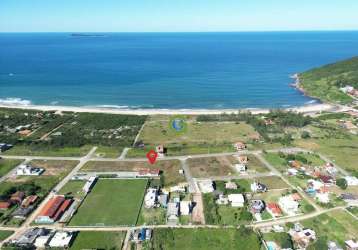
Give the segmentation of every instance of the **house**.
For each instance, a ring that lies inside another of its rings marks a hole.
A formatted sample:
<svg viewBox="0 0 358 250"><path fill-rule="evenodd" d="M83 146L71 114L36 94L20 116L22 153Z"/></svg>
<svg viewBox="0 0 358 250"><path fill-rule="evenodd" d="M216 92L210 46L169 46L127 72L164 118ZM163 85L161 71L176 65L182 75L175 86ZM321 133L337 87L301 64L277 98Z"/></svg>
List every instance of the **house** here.
<svg viewBox="0 0 358 250"><path fill-rule="evenodd" d="M38 249L45 249L50 240L53 235L52 233L48 233L50 234L39 236L37 237L34 243L34 246Z"/></svg>
<svg viewBox="0 0 358 250"><path fill-rule="evenodd" d="M34 207L33 206L29 206L25 208L23 207L18 207L11 215L15 218L22 219L26 219L26 218L34 209Z"/></svg>
<svg viewBox="0 0 358 250"><path fill-rule="evenodd" d="M296 169L294 168L289 168L287 172L289 174L287 175L294 176L298 174L296 173L300 172Z"/></svg>
<svg viewBox="0 0 358 250"><path fill-rule="evenodd" d="M38 176L42 174L45 170L42 168L34 167L30 165L26 164L21 164L23 165L18 166L16 170L16 175L21 176Z"/></svg>
<svg viewBox="0 0 358 250"><path fill-rule="evenodd" d="M8 201L0 201L0 210L5 210L10 208L12 204Z"/></svg>
<svg viewBox="0 0 358 250"><path fill-rule="evenodd" d="M268 203L266 207L267 211L274 217L277 217L282 215L282 212L278 204L276 203Z"/></svg>
<svg viewBox="0 0 358 250"><path fill-rule="evenodd" d="M266 206L265 202L262 200L251 200L250 203L250 208L251 212L255 214L257 213L261 213L265 210Z"/></svg>
<svg viewBox="0 0 358 250"><path fill-rule="evenodd" d="M248 157L244 155L240 155L239 157L238 155L238 160L240 164L247 164L248 162Z"/></svg>
<svg viewBox="0 0 358 250"><path fill-rule="evenodd" d="M192 202L190 201L181 201L180 204L180 214L183 215L189 215L192 211Z"/></svg>
<svg viewBox="0 0 358 250"><path fill-rule="evenodd" d="M32 131L28 129L24 129L26 130L22 130L18 132L19 135L24 136L29 136L27 135L31 134Z"/></svg>
<svg viewBox="0 0 358 250"><path fill-rule="evenodd" d="M317 192L315 196L315 198L316 198L318 202L326 204L330 202L329 194L326 192Z"/></svg>
<svg viewBox="0 0 358 250"><path fill-rule="evenodd" d="M167 213L167 224L171 225L175 225L177 224L179 220L178 215L179 217L179 204L175 202L170 202L169 204L168 202Z"/></svg>
<svg viewBox="0 0 358 250"><path fill-rule="evenodd" d="M65 197L61 195L56 195L48 201L44 207L40 212L35 221L36 223L43 224L49 224L53 223L59 219L63 214L70 206L72 203L72 199L65 199Z"/></svg>
<svg viewBox="0 0 358 250"><path fill-rule="evenodd" d="M228 199L231 203L231 206L234 207L244 207L245 200L243 195L241 194L230 194L228 195Z"/></svg>
<svg viewBox="0 0 358 250"><path fill-rule="evenodd" d="M346 86L339 89L342 91L342 92L347 94L348 93L354 91L354 87L349 85Z"/></svg>
<svg viewBox="0 0 358 250"><path fill-rule="evenodd" d="M154 188L148 188L146 194L144 198L144 204L145 208L153 208L156 204L158 192L158 190Z"/></svg>
<svg viewBox="0 0 358 250"><path fill-rule="evenodd" d="M317 191L318 190L320 190L323 186L324 188L324 184L322 182L311 179L307 181L308 187L309 188L310 188Z"/></svg>
<svg viewBox="0 0 358 250"><path fill-rule="evenodd" d="M164 156L166 153L166 149L163 145L160 145L156 146L155 150L158 155L158 157L164 157Z"/></svg>
<svg viewBox="0 0 358 250"><path fill-rule="evenodd" d="M228 181L230 182L226 182L225 185L225 189L232 190L236 190L238 187L236 183L234 182Z"/></svg>
<svg viewBox="0 0 358 250"><path fill-rule="evenodd" d="M214 191L214 187L213 182L209 179L205 180L202 180L198 182L199 187L202 193L210 193Z"/></svg>
<svg viewBox="0 0 358 250"><path fill-rule="evenodd" d="M31 195L27 197L22 201L21 206L21 207L26 208L30 206L31 205L36 204L34 203L38 200L38 196L36 195Z"/></svg>
<svg viewBox="0 0 358 250"><path fill-rule="evenodd" d="M311 242L315 240L316 240L316 232L310 229L305 229L298 231L291 229L290 231L289 229L289 234L294 242L298 245L300 249L306 249L310 243Z"/></svg>
<svg viewBox="0 0 358 250"><path fill-rule="evenodd" d="M139 170L138 175L140 177L158 177L160 174L160 169L154 169L144 168Z"/></svg>
<svg viewBox="0 0 358 250"><path fill-rule="evenodd" d="M335 181L333 177L328 175L320 175L319 178L322 182L323 183L328 186L334 185L335 183Z"/></svg>
<svg viewBox="0 0 358 250"><path fill-rule="evenodd" d="M11 195L10 200L13 203L17 204L21 204L22 202L25 197L25 193L21 191L17 191Z"/></svg>
<svg viewBox="0 0 358 250"><path fill-rule="evenodd" d="M346 176L343 178L347 181L347 185L350 186L358 186L358 178L354 176Z"/></svg>
<svg viewBox="0 0 358 250"><path fill-rule="evenodd" d="M299 203L293 199L291 195L287 195L287 196L280 197L278 203L283 212L291 216L295 215L298 211L299 205Z"/></svg>
<svg viewBox="0 0 358 250"><path fill-rule="evenodd" d="M65 248L69 247L73 238L73 234L72 232L64 231L59 231L57 232L56 232L49 243L49 246L53 248Z"/></svg>
<svg viewBox="0 0 358 250"><path fill-rule="evenodd" d="M291 160L290 162L289 160L289 165L293 168L297 168L295 169L300 168L301 168L301 163L299 161L295 160Z"/></svg>
<svg viewBox="0 0 358 250"><path fill-rule="evenodd" d="M234 145L235 149L238 151L240 151L246 149L246 144L242 142L236 142Z"/></svg>
<svg viewBox="0 0 358 250"><path fill-rule="evenodd" d="M358 195L350 193L343 193L345 194L341 194L340 198L344 200L349 206L358 206Z"/></svg>
<svg viewBox="0 0 358 250"><path fill-rule="evenodd" d="M85 194L88 194L94 185L95 185L97 178L96 176L91 176L87 181L83 187L82 189Z"/></svg>
<svg viewBox="0 0 358 250"><path fill-rule="evenodd" d="M164 193L160 195L159 194L158 201L159 203L163 208L167 208L168 202L168 194L164 194Z"/></svg>
<svg viewBox="0 0 358 250"><path fill-rule="evenodd" d="M247 166L243 164L234 164L234 168L237 172L241 173L245 173L247 169Z"/></svg>
<svg viewBox="0 0 358 250"><path fill-rule="evenodd" d="M140 228L142 229L134 229L130 231L130 237L129 237L132 242L139 243L145 241L149 241L151 239L152 235L152 229L144 228Z"/></svg>
<svg viewBox="0 0 358 250"><path fill-rule="evenodd" d="M32 246L37 238L40 236L47 235L49 231L49 230L41 228L31 228L26 231L16 239L15 239L9 242L21 248L33 247Z"/></svg>
<svg viewBox="0 0 358 250"><path fill-rule="evenodd" d="M292 193L294 194L291 194L292 199L295 201L301 201L302 199L301 195L297 193Z"/></svg>
<svg viewBox="0 0 358 250"><path fill-rule="evenodd" d="M217 204L220 205L227 205L229 202L228 198L226 197L222 194L221 193L216 201Z"/></svg>
<svg viewBox="0 0 358 250"><path fill-rule="evenodd" d="M346 249L349 250L358 250L358 241L348 240L346 242L345 240Z"/></svg>
<svg viewBox="0 0 358 250"><path fill-rule="evenodd" d="M0 152L4 152L9 149L10 149L14 146L12 144L0 143Z"/></svg>
<svg viewBox="0 0 358 250"><path fill-rule="evenodd" d="M266 192L267 190L266 184L265 186L264 184L254 181L256 182L254 182L250 185L252 192Z"/></svg>

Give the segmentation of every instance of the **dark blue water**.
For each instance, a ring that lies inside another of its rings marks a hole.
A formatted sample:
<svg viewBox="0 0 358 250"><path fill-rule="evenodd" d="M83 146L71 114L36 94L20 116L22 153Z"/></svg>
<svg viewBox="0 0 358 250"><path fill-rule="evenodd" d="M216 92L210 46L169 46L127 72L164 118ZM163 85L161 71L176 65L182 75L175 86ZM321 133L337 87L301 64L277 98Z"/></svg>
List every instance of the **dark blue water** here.
<svg viewBox="0 0 358 250"><path fill-rule="evenodd" d="M110 105L156 108L233 108L256 107L282 107L302 105L312 100L289 87L289 75L296 72L304 71L313 67L358 55L358 32L273 32L271 33L108 33L98 37L77 37L64 33L44 33L0 34L0 102L7 98L18 98L29 100L34 104L48 104L81 106Z"/></svg>

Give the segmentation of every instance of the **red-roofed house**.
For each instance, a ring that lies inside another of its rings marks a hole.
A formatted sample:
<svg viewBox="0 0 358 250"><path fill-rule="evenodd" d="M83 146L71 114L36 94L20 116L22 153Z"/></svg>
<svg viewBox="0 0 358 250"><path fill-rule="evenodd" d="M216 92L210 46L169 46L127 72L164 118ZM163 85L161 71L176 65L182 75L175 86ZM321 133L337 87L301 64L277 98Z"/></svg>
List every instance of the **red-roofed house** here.
<svg viewBox="0 0 358 250"><path fill-rule="evenodd" d="M244 150L246 147L245 143L241 142L238 142L234 144L234 148L235 147L237 151Z"/></svg>
<svg viewBox="0 0 358 250"><path fill-rule="evenodd" d="M53 219L55 220L53 221L57 221L70 206L72 203L72 199L69 199L65 200L57 211Z"/></svg>
<svg viewBox="0 0 358 250"><path fill-rule="evenodd" d="M282 212L278 204L276 203L268 203L266 207L266 208L271 215L276 217L277 216L281 216L282 214Z"/></svg>
<svg viewBox="0 0 358 250"><path fill-rule="evenodd" d="M10 198L10 201L17 204L21 204L21 203L23 200L25 196L25 193L21 191L16 191L18 192L13 193Z"/></svg>
<svg viewBox="0 0 358 250"><path fill-rule="evenodd" d="M0 201L0 208L1 210L5 210L11 207L11 203L7 201Z"/></svg>
<svg viewBox="0 0 358 250"><path fill-rule="evenodd" d="M54 223L55 221L55 216L62 204L65 200L64 196L55 196L49 200L39 214L36 219L36 223L42 223L46 224L47 223Z"/></svg>
<svg viewBox="0 0 358 250"><path fill-rule="evenodd" d="M23 200L23 201L21 205L24 208L26 208L33 204L37 201L38 197L37 195L31 195L27 197Z"/></svg>
<svg viewBox="0 0 358 250"><path fill-rule="evenodd" d="M326 175L320 175L319 178L325 185L331 185L335 184L335 181L333 177Z"/></svg>

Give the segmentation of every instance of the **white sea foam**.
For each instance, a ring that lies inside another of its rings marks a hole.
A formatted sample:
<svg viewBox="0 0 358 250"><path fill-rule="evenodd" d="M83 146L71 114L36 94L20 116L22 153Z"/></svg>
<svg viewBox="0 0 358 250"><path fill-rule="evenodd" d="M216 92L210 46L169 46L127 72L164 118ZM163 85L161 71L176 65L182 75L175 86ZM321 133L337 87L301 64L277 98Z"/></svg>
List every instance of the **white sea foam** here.
<svg viewBox="0 0 358 250"><path fill-rule="evenodd" d="M30 100L27 100L19 98L9 98L1 99L0 97L0 105L13 106L28 106L32 104Z"/></svg>
<svg viewBox="0 0 358 250"><path fill-rule="evenodd" d="M307 102L304 104L307 105L318 103L318 101L316 100L311 100Z"/></svg>

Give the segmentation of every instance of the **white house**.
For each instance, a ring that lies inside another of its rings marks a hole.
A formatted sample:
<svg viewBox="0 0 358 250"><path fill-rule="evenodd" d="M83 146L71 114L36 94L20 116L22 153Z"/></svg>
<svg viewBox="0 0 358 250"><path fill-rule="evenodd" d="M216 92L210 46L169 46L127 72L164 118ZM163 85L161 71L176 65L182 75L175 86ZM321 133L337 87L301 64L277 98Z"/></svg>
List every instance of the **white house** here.
<svg viewBox="0 0 358 250"><path fill-rule="evenodd" d="M189 215L191 211L191 201L181 201L180 204L180 214L183 215Z"/></svg>
<svg viewBox="0 0 358 250"><path fill-rule="evenodd" d="M244 164L242 164L238 163L234 165L235 170L240 173L245 173L247 169L246 165Z"/></svg>
<svg viewBox="0 0 358 250"><path fill-rule="evenodd" d="M347 182L347 185L350 186L358 186L358 178L354 176L348 176L344 177Z"/></svg>
<svg viewBox="0 0 358 250"><path fill-rule="evenodd" d="M358 241L354 242L356 241L350 240L349 240L345 241L345 242L347 249L351 250L355 250L358 249Z"/></svg>
<svg viewBox="0 0 358 250"><path fill-rule="evenodd" d="M323 186L324 188L324 184L322 182L311 179L307 181L308 185L309 185L315 190L320 190Z"/></svg>
<svg viewBox="0 0 358 250"><path fill-rule="evenodd" d="M330 202L329 194L327 193L325 193L317 192L315 196L316 199L321 203L322 203L326 204Z"/></svg>
<svg viewBox="0 0 358 250"><path fill-rule="evenodd" d="M155 205L157 197L157 189L153 188L149 188L148 187L147 192L144 199L144 204L145 208L153 208Z"/></svg>
<svg viewBox="0 0 358 250"><path fill-rule="evenodd" d="M63 248L67 248L70 244L73 237L73 236L72 232L68 232L60 231L58 233L57 231L51 240L49 244L50 247Z"/></svg>
<svg viewBox="0 0 358 250"><path fill-rule="evenodd" d="M213 182L211 180L207 179L208 180L202 180L198 182L199 187L202 193L210 193L214 191L214 189Z"/></svg>
<svg viewBox="0 0 358 250"><path fill-rule="evenodd" d="M32 167L31 165L21 164L16 170L16 175L21 176L38 176L42 174L45 170L42 168Z"/></svg>
<svg viewBox="0 0 358 250"><path fill-rule="evenodd" d="M36 248L45 248L47 243L48 243L52 235L50 234L46 235L45 235L37 237L34 244Z"/></svg>
<svg viewBox="0 0 358 250"><path fill-rule="evenodd" d="M291 216L296 214L298 211L299 203L293 199L291 195L286 196L280 197L278 203L281 209L287 214Z"/></svg>
<svg viewBox="0 0 358 250"><path fill-rule="evenodd" d="M95 182L97 178L96 176L91 176L87 181L83 187L82 189L86 194L91 190L94 185Z"/></svg>
<svg viewBox="0 0 358 250"><path fill-rule="evenodd" d="M354 91L354 87L349 85L346 86L339 89L341 90L341 91L345 93L348 93Z"/></svg>
<svg viewBox="0 0 358 250"><path fill-rule="evenodd" d="M228 195L228 199L231 203L231 206L234 207L243 207L244 205L245 199L244 201L244 196L241 194L230 194Z"/></svg>

